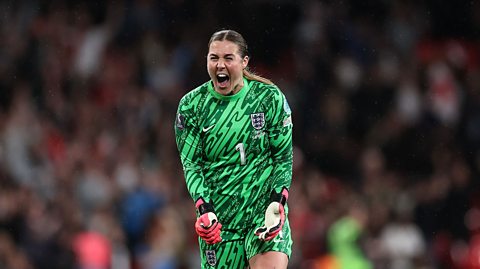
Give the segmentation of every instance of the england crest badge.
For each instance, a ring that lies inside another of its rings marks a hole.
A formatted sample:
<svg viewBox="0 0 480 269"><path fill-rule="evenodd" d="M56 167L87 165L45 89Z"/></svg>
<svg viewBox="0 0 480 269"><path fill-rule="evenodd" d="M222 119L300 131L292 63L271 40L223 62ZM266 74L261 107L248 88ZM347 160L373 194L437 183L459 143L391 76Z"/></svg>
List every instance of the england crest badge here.
<svg viewBox="0 0 480 269"><path fill-rule="evenodd" d="M265 120L264 113L254 113L250 115L251 117L251 122L253 127L257 130L259 130L263 128L265 124Z"/></svg>
<svg viewBox="0 0 480 269"><path fill-rule="evenodd" d="M207 250L205 251L207 263L211 266L215 266L217 262L217 260L215 250Z"/></svg>

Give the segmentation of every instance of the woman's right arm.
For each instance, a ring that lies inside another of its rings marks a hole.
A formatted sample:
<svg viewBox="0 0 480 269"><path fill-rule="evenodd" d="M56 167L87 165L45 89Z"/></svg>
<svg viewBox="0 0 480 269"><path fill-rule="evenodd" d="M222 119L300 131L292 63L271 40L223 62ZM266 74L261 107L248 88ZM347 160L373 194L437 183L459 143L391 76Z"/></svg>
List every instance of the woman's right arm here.
<svg viewBox="0 0 480 269"><path fill-rule="evenodd" d="M202 156L201 132L195 112L199 98L188 94L182 98L179 104L176 116L175 125L175 132L176 142L180 157L184 173L187 188L191 196L195 202L202 197L206 202L210 202L209 191L204 179L203 168L204 162Z"/></svg>

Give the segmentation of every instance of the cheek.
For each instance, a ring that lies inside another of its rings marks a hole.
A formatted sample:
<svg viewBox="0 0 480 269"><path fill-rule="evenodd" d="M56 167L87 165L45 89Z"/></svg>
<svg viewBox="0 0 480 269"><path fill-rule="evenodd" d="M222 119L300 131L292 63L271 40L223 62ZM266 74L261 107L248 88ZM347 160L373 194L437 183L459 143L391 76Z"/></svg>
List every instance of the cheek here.
<svg viewBox="0 0 480 269"><path fill-rule="evenodd" d="M236 65L232 68L233 70L233 72L239 76L242 76L243 68L243 66L241 65Z"/></svg>
<svg viewBox="0 0 480 269"><path fill-rule="evenodd" d="M211 63L207 63L207 69L208 73L210 73L214 72L215 66Z"/></svg>

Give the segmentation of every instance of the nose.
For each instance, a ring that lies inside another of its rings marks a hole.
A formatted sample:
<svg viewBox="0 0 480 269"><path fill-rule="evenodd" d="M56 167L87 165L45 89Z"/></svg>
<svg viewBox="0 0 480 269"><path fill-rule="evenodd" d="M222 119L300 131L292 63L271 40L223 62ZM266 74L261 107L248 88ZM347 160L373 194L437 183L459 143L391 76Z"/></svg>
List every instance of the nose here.
<svg viewBox="0 0 480 269"><path fill-rule="evenodd" d="M217 63L217 68L224 68L225 67L225 63L224 60L220 59L219 59Z"/></svg>

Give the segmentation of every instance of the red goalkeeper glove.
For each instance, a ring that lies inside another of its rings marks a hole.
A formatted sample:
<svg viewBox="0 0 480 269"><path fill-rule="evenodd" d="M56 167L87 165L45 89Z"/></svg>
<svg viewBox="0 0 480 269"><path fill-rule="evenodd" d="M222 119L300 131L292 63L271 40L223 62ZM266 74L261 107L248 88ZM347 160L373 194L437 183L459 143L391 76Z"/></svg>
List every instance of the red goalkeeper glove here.
<svg viewBox="0 0 480 269"><path fill-rule="evenodd" d="M196 231L199 236L208 244L214 244L218 243L222 240L221 235L221 229L222 225L219 223L213 207L210 203L207 203L201 198L196 201L196 207L200 215L197 220L195 226Z"/></svg>
<svg viewBox="0 0 480 269"><path fill-rule="evenodd" d="M276 193L276 192L272 190L271 201L265 212L265 217L264 226L260 227L255 230L255 234L259 237L260 240L268 241L272 239L278 235L282 229L286 218L285 213L284 207L288 198L288 190L284 187L280 193Z"/></svg>

